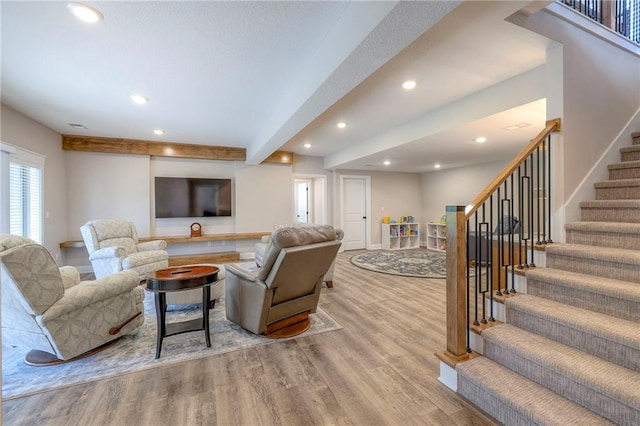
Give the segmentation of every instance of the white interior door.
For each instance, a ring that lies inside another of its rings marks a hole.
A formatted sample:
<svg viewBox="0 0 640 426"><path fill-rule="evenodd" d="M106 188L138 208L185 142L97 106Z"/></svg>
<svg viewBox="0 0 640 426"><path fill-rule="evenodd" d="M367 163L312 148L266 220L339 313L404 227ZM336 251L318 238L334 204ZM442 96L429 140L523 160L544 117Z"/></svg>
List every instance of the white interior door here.
<svg viewBox="0 0 640 426"><path fill-rule="evenodd" d="M344 231L343 246L344 250L366 249L366 179L362 178L345 178L343 181L343 198L342 202L344 219Z"/></svg>
<svg viewBox="0 0 640 426"><path fill-rule="evenodd" d="M310 223L310 198L311 194L310 190L311 182L307 180L297 180L294 182L295 188L294 194L295 198L295 205L296 209L295 214L295 221L299 223Z"/></svg>

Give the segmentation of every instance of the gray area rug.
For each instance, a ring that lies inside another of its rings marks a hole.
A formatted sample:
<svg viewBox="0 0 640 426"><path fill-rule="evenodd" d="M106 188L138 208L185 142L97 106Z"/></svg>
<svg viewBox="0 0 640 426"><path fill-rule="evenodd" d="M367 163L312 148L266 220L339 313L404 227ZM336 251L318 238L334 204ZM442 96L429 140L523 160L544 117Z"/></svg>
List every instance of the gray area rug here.
<svg viewBox="0 0 640 426"><path fill-rule="evenodd" d="M210 322L211 348L206 347L203 331L186 333L164 338L160 359L155 360L156 332L156 323L153 296L148 293L145 296L145 322L137 331L136 336L126 336L118 340L114 345L102 352L90 357L62 365L43 367L31 367L22 362L28 349L3 346L2 353L2 395L4 399L13 398L67 386L121 375L133 372L215 355L242 349L275 343L286 339L271 339L255 335L228 321L225 315L224 298L218 301L214 309L210 311ZM289 339L294 339L343 328L327 314L319 308L315 314L310 315L311 328L302 334ZM167 322L186 320L201 317L200 305L190 305L189 309L171 310L167 315Z"/></svg>
<svg viewBox="0 0 640 426"><path fill-rule="evenodd" d="M408 250L390 251L385 250L381 251L372 251L356 255L351 258L351 263L361 268L377 272L395 275L425 278L436 278L441 279L446 278L446 254L443 252L439 252L423 250Z"/></svg>

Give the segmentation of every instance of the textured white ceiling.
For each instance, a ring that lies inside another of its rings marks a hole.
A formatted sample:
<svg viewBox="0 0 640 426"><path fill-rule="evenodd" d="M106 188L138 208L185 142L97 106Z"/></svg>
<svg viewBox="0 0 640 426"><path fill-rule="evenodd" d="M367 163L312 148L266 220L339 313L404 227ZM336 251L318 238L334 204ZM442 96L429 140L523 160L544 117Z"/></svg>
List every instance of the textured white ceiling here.
<svg viewBox="0 0 640 426"><path fill-rule="evenodd" d="M396 146L370 143L381 134L388 135L435 110L543 64L547 41L503 21L529 2L465 2L460 8L457 1L411 2L208 2L169 1L161 2L91 2L106 18L95 26L79 22L67 11L66 2L1 2L2 33L2 102L61 133L247 147L249 163L257 164L276 149L288 149L300 154L323 156L331 167L372 169L367 164L386 156L396 157L390 171L424 171L427 163L415 154L426 157L424 145L443 151L452 145L451 138L465 128L461 122L451 128L452 134L437 132L441 139L411 138L398 133ZM525 114L530 121L544 120L544 111L538 105L536 118L528 108L513 109L506 121L519 120L517 113ZM403 92L399 85L407 78L417 79L418 86L414 92ZM151 99L147 105L135 106L128 97L137 92ZM335 123L339 118L350 124L345 132L336 133ZM81 123L87 130L73 130L68 123ZM167 131L161 138L151 132L157 127ZM301 148L304 141L313 141L312 150Z"/></svg>

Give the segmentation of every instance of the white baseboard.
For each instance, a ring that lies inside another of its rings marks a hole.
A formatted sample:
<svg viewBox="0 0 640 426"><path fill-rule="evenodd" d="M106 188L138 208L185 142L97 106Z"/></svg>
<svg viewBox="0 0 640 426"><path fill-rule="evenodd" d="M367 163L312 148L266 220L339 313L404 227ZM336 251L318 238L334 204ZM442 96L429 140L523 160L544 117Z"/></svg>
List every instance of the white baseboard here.
<svg viewBox="0 0 640 426"><path fill-rule="evenodd" d="M243 260L251 260L255 259L255 253L253 252L244 252L240 253L240 259Z"/></svg>
<svg viewBox="0 0 640 426"><path fill-rule="evenodd" d="M382 249L381 244L372 244L367 247L367 250L380 250Z"/></svg>
<svg viewBox="0 0 640 426"><path fill-rule="evenodd" d="M457 373L454 368L451 367L444 362L440 361L440 375L437 379L447 387L457 393Z"/></svg>

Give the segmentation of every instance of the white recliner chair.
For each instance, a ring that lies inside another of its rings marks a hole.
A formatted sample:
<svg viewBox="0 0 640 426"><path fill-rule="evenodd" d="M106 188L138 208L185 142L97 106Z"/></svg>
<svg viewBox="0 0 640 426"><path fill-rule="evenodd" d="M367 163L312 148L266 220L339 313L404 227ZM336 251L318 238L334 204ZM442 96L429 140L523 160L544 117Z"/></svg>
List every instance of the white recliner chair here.
<svg viewBox="0 0 640 426"><path fill-rule="evenodd" d="M100 278L124 270L131 270L136 272L141 280L146 274L168 267L168 254L165 249L167 241L161 240L156 240L142 243L138 243L138 236L134 223L118 219L105 219L103 220L93 220L88 222L80 228L81 232L96 278Z"/></svg>
<svg viewBox="0 0 640 426"><path fill-rule="evenodd" d="M0 268L2 309L2 339L4 344L31 349L24 361L32 365L45 365L56 364L85 356L124 335L130 334L144 322L143 308L144 290L139 284L138 275L131 271L123 271L95 281L81 281L78 270L70 266L58 267L48 250L43 246L27 238L11 235L0 235Z"/></svg>

